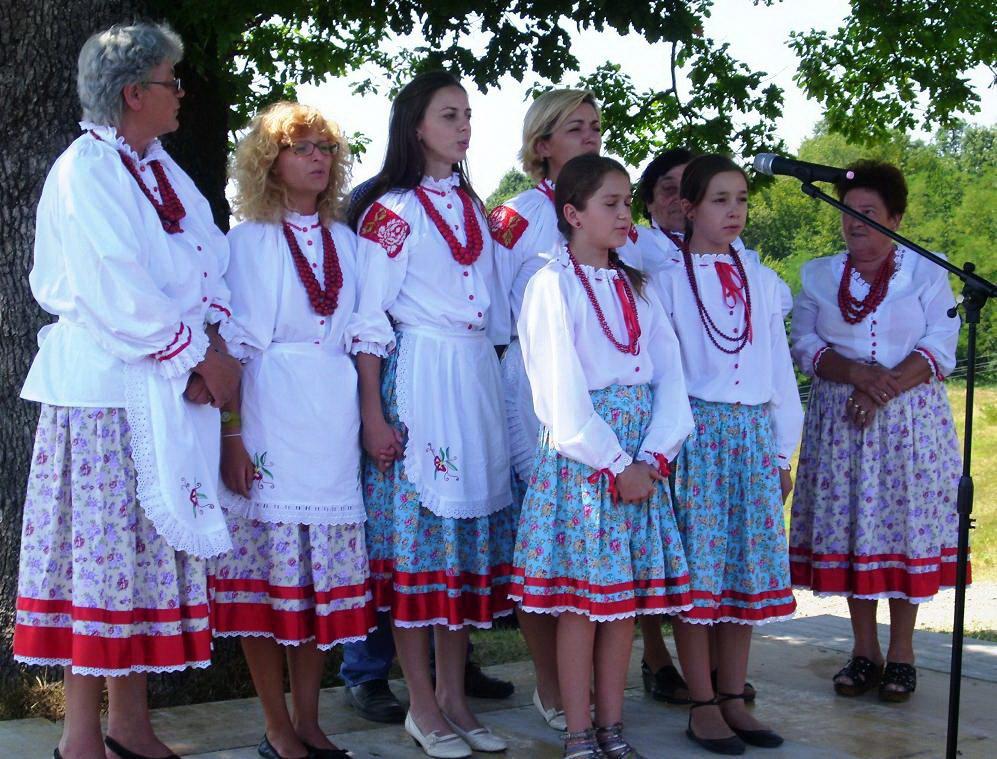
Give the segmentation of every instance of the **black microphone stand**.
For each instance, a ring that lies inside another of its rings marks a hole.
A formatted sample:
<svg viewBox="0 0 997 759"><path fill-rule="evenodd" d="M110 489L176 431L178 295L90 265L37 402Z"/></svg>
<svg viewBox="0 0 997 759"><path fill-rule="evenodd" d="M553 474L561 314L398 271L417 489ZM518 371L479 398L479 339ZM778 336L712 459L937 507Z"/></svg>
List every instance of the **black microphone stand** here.
<svg viewBox="0 0 997 759"><path fill-rule="evenodd" d="M958 488L957 507L959 516L956 591L953 626L946 748L946 759L956 759L957 753L964 628L965 600L968 560L969 531L972 527L972 514L974 490L971 468L974 392L975 384L977 328L981 312L989 298L997 296L997 286L974 273L975 265L967 261L962 269L905 238L823 192L812 184L812 178L798 171L793 173L802 183L800 190L812 198L822 200L840 211L857 219L956 276L963 282L962 303L968 328L965 425L963 452L963 469ZM948 315L953 318L957 317L958 305L949 310Z"/></svg>

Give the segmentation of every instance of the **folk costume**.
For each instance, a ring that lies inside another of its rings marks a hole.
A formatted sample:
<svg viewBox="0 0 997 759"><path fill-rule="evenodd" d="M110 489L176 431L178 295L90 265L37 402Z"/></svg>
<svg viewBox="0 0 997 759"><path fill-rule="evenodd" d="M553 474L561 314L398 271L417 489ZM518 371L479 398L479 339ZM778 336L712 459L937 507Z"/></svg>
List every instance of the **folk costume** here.
<svg viewBox="0 0 997 759"><path fill-rule="evenodd" d="M792 512L790 556L794 586L810 588L817 594L850 595L860 598L903 598L915 603L930 600L940 588L954 586L958 520L955 501L962 462L952 414L942 380L954 368L959 319L947 316L955 301L945 271L901 246L885 261L879 282L871 286L850 266L847 252L805 263L801 270L802 289L796 301L792 330L793 355L800 369L814 378L806 419ZM914 351L923 356L933 368L931 380L907 391L877 409L866 429L858 429L846 416L846 403L854 388L817 377L814 369L829 348L848 359L893 368Z"/></svg>
<svg viewBox="0 0 997 759"><path fill-rule="evenodd" d="M363 485L368 518L367 537L376 604L380 610L390 610L395 626L444 624L455 630L466 624L487 628L495 617L513 611L508 597L515 518L510 509L509 457L501 393L501 376L494 346L509 343L508 285L500 282L484 214L454 174L442 180L425 177L415 190L389 192L376 200L364 213L359 226L359 255L363 272L356 323L352 329L353 351L382 356L382 402L386 420L405 435L404 455L384 474L369 460L364 464Z"/></svg>
<svg viewBox="0 0 997 759"><path fill-rule="evenodd" d="M659 483L650 499L640 504L617 502L614 478L635 460L643 460L666 473L692 426L676 338L654 293L637 294L621 269L578 265L564 245L553 259L533 277L526 289L518 330L536 411L543 424L524 501L516 545L513 596L525 611L554 614L570 611L600 622L645 614L670 613L690 607L688 572L666 484Z"/></svg>
<svg viewBox="0 0 997 759"><path fill-rule="evenodd" d="M210 349L205 324L219 323L223 335L230 331L228 293L222 278L229 256L225 237L214 225L207 201L156 140L141 157L110 127L83 122L83 132L57 160L46 179L37 214L35 261L29 280L37 302L59 320L39 332L40 348L22 390L22 398L42 403L24 511L14 646L15 659L29 664L70 666L74 674L113 676L208 666L210 658L210 635L204 558L227 550L231 545L217 497L219 416L216 409L187 402L183 396L192 369Z"/></svg>
<svg viewBox="0 0 997 759"><path fill-rule="evenodd" d="M223 488L222 496L234 550L210 562L209 582L212 592L212 620L216 636L267 636L286 646L313 640L324 651L338 643L361 640L376 623L369 578L364 526L366 517L360 484L360 422L357 378L346 333L353 314L358 284L355 235L344 224L321 225L318 215L303 216L289 211L281 223L242 222L229 233L231 260L226 279L232 294L236 330L229 342L230 351L245 363L241 389L241 434L256 471L249 499Z"/></svg>
<svg viewBox="0 0 997 759"><path fill-rule="evenodd" d="M515 508L519 508L533 466L541 424L534 410L531 387L525 370L520 343L515 334L515 326L521 314L526 287L532 276L542 268L563 242L563 237L558 229L554 199L554 183L546 178L536 186L523 192L493 209L489 215L489 228L496 245L496 262L511 285L509 296L513 323L513 339L501 360L512 468ZM643 269L638 239L638 228L633 226L626 244L618 251L622 260L636 269Z"/></svg>
<svg viewBox="0 0 997 759"><path fill-rule="evenodd" d="M796 606L790 585L779 470L788 467L801 433L802 410L785 332L781 306L781 280L754 255L738 253L732 246L728 254L684 254L673 256L652 280L678 336L695 426L677 460L676 516L689 566L693 608L680 616L688 622L708 624L723 622L758 624L790 617Z"/></svg>

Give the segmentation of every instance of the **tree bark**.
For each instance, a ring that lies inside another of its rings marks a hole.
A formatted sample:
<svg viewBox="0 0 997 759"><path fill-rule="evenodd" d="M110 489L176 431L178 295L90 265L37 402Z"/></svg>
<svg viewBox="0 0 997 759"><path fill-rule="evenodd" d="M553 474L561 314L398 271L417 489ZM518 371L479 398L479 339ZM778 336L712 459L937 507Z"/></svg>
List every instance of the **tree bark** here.
<svg viewBox="0 0 997 759"><path fill-rule="evenodd" d="M52 318L40 310L31 294L27 278L33 261L35 211L46 175L57 156L77 137L80 108L76 91L76 69L79 50L89 35L117 23L148 17L156 10L149 0L77 0L69 3L52 0L5 0L0 6L0 90L5 94L0 114L0 312L0 530L0 693L9 694L26 681L25 671L13 662L11 646L14 622L23 500L30 465L38 405L20 400L19 393L37 346L36 331ZM168 140L168 147L206 195L223 230L228 228L228 206L224 198L228 102L222 91L218 53L210 49L215 68L206 65L182 72L187 93L181 113L182 129Z"/></svg>

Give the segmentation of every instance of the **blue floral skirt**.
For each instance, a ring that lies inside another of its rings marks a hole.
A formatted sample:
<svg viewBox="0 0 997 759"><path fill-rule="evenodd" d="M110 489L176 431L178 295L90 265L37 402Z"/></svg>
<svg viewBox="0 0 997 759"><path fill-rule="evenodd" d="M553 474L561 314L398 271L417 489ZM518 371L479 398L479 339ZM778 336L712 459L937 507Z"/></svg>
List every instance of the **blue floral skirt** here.
<svg viewBox="0 0 997 759"><path fill-rule="evenodd" d="M676 517L688 561L693 607L679 616L687 622L707 624L722 622L760 624L790 617L797 607L790 584L788 551L773 432L767 406L711 402L690 398L695 425L676 462Z"/></svg>
<svg viewBox="0 0 997 759"><path fill-rule="evenodd" d="M595 621L606 621L644 614L666 614L689 608L690 600L686 562L665 483L660 483L651 498L641 504L613 503L605 476L597 476L594 469L559 454L550 443L548 431L542 431L533 471L523 505L516 542L515 573L511 595L525 611L557 614L566 611L582 614ZM648 385L632 386L614 385L590 393L595 411L612 427L625 451L635 457L651 418L652 391Z"/></svg>
<svg viewBox="0 0 997 759"><path fill-rule="evenodd" d="M482 518L442 518L421 505L417 491L406 478L402 459L382 474L372 460L365 459L363 467L363 489L367 512L366 535L375 603L380 611L390 611L395 626L412 627L440 624L457 630L465 625L490 628L493 619L514 611L508 593L512 573L511 563L516 524L511 507L506 507ZM404 431L398 417L395 382L400 343L406 336L398 333L395 351L382 363L382 401L386 421Z"/></svg>
<svg viewBox="0 0 997 759"><path fill-rule="evenodd" d="M814 383L807 412L791 521L791 569L794 586L810 588L817 594L854 596L858 598L903 598L916 603L932 599L940 588L955 586L958 521L956 501L961 468L959 445L944 385L935 381L912 388L876 411L867 429L858 429L846 417L846 404L853 386L819 380Z"/></svg>

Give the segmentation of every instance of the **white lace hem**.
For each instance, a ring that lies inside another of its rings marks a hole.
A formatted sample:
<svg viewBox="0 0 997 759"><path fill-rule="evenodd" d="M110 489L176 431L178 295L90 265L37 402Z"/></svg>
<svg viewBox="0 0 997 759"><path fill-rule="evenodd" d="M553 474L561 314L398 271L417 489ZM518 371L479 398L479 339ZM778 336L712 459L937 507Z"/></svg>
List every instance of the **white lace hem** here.
<svg viewBox="0 0 997 759"><path fill-rule="evenodd" d="M902 599L914 604L924 603L933 600L935 596L915 597L909 596L900 591L890 591L874 594L859 594L848 591L837 592L819 591L814 591L807 585L794 584L792 588L802 590L808 590L816 597L831 597L854 598L864 600L873 600ZM939 586L939 592L954 589L954 586Z"/></svg>
<svg viewBox="0 0 997 759"><path fill-rule="evenodd" d="M300 504L274 503L246 498L229 490L222 485L219 494L221 504L227 513L245 519L251 519L276 524L293 524L313 526L363 524L367 519L366 510L362 501L352 504Z"/></svg>
<svg viewBox="0 0 997 759"><path fill-rule="evenodd" d="M465 620L462 624L456 625L449 624L445 618L439 618L431 620L405 621L400 621L393 618L391 620L392 625L405 629L411 629L432 626L444 626L453 631L457 631L463 629L463 627L468 626L478 629L490 629L493 625L493 621L502 617L508 616L514 613L515 609L508 609L493 614L493 620L488 622L483 622L476 620ZM390 605L377 608L379 613L390 613L391 609Z"/></svg>
<svg viewBox="0 0 997 759"><path fill-rule="evenodd" d="M160 374L169 379L181 376L189 372L203 360L210 345L209 338L202 327L190 327L190 344L177 355L172 358L164 360L156 360Z"/></svg>
<svg viewBox="0 0 997 759"><path fill-rule="evenodd" d="M72 665L71 659L26 657L15 654L13 658L20 663L31 666L54 666L71 667L72 674L79 675L109 677L121 677L136 673L166 673L183 671L187 669L203 669L210 666L210 660L203 660L191 661L181 664L165 666L137 665L127 668L78 667Z"/></svg>
<svg viewBox="0 0 997 759"><path fill-rule="evenodd" d="M314 635L301 639L281 639L270 632L260 631L226 631L224 632L213 632L213 638L239 638L243 637L258 638L268 638L282 646L296 647L316 640ZM365 641L370 633L376 631L377 625L371 627L366 635L338 638L328 643L317 644L318 650L328 651L337 646L352 643L361 643Z"/></svg>
<svg viewBox="0 0 997 759"><path fill-rule="evenodd" d="M152 425L142 366L126 365L124 380L126 413L131 430L132 456L136 473L136 494L143 511L158 533L175 551L182 551L201 558L207 558L225 553L233 547L225 520L220 520L220 525L213 530L197 533L184 527L171 512L170 507L162 492L162 486L158 477ZM207 338L202 331L204 339L207 345Z"/></svg>
<svg viewBox="0 0 997 759"><path fill-rule="evenodd" d="M573 613L585 617L595 622L609 622L635 618L639 616L669 616L679 614L692 608L691 604L660 609L637 609L631 612L624 612L606 615L594 614L588 611L569 605L565 605L553 607L537 607L522 605L520 597L510 595L509 598L517 603L521 611L533 614L545 614L550 616L557 617L564 613Z"/></svg>
<svg viewBox="0 0 997 759"><path fill-rule="evenodd" d="M679 618L684 622L691 624L704 625L711 626L720 623L735 623L754 627L759 626L763 626L770 623L792 620L795 616L795 611L792 613L759 620L748 620L729 616L725 616L714 619L696 619L690 618L679 612Z"/></svg>
<svg viewBox="0 0 997 759"><path fill-rule="evenodd" d="M360 353L365 353L379 357L383 359L387 358L391 350L391 346L384 346L376 342L359 340L352 343L350 347L350 353L355 356Z"/></svg>
<svg viewBox="0 0 997 759"><path fill-rule="evenodd" d="M518 404L520 382L529 382L526 376L518 340L514 337L501 362L501 366L505 395L506 420L509 439L510 459L514 472L523 482L527 482L532 474L539 430L533 435L529 435L523 423Z"/></svg>

